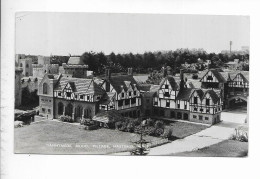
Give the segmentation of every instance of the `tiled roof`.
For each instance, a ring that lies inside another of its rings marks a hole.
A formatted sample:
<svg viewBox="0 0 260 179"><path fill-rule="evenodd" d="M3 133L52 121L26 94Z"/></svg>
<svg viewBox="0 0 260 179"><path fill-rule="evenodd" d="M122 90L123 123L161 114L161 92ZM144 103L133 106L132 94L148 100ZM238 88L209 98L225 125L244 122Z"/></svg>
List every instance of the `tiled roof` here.
<svg viewBox="0 0 260 179"><path fill-rule="evenodd" d="M190 88L198 88L196 89L201 88L201 82L198 80L188 79L188 81L186 83L187 87Z"/></svg>
<svg viewBox="0 0 260 179"><path fill-rule="evenodd" d="M92 94L97 95L101 95L105 93L105 91L91 79L77 78L73 78L61 77L57 84L55 88L55 90L63 90L68 83L72 86L73 90L73 92L77 93Z"/></svg>
<svg viewBox="0 0 260 179"><path fill-rule="evenodd" d="M128 90L128 86L126 86L126 82L130 82L130 84L132 87L133 88L135 84L137 88L139 91L139 87L137 83L133 77L134 76L128 75L121 75L117 76L111 76L109 80L110 83L116 91L118 93L120 93L122 89L121 87L121 85L126 92Z"/></svg>
<svg viewBox="0 0 260 179"><path fill-rule="evenodd" d="M70 65L84 65L84 64L80 57L70 57L67 64Z"/></svg>
<svg viewBox="0 0 260 179"><path fill-rule="evenodd" d="M224 77L220 74L220 71L213 69L215 70L210 70L214 75L220 83L225 83L226 81Z"/></svg>
<svg viewBox="0 0 260 179"><path fill-rule="evenodd" d="M215 91L211 90L207 90L204 94L204 96L208 93L210 96L213 102L216 104L220 98L219 97L216 93Z"/></svg>
<svg viewBox="0 0 260 179"><path fill-rule="evenodd" d="M185 88L179 92L176 98L176 100L179 100L186 101L190 99L190 96L194 90L190 88Z"/></svg>
<svg viewBox="0 0 260 179"><path fill-rule="evenodd" d="M177 78L172 77L174 76L167 76L164 78L163 79L160 84L160 88L161 88L165 81L168 79L169 83L171 86L173 90L178 90L179 88L179 81L181 81Z"/></svg>
<svg viewBox="0 0 260 179"><path fill-rule="evenodd" d="M102 98L104 99L102 99L100 104L107 105L112 101L114 96L115 96L115 92L106 92L105 96Z"/></svg>

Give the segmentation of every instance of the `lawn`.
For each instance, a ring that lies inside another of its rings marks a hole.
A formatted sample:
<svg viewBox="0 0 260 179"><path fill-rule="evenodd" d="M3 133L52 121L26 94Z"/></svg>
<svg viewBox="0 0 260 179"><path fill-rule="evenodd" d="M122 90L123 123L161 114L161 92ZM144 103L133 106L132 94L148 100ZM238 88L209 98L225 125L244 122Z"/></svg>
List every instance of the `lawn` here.
<svg viewBox="0 0 260 179"><path fill-rule="evenodd" d="M194 151L174 154L176 156L195 157L246 157L248 152L248 142L243 142L232 140L226 140L217 144Z"/></svg>
<svg viewBox="0 0 260 179"><path fill-rule="evenodd" d="M50 121L45 121L41 122L33 123L30 125L19 128L14 128L14 149L15 153L32 153L55 154L106 154L110 153L128 151L133 148L131 141L135 141L140 138L138 134L137 134L102 128L97 130L90 131L84 130L83 126L78 126L70 124L60 122ZM160 143L162 140L156 137L147 136L146 139L154 143Z"/></svg>
<svg viewBox="0 0 260 179"><path fill-rule="evenodd" d="M172 134L172 140L185 138L186 137L193 134L197 133L207 128L208 128L208 126L196 124L181 122L171 122L166 126L172 128L173 133Z"/></svg>

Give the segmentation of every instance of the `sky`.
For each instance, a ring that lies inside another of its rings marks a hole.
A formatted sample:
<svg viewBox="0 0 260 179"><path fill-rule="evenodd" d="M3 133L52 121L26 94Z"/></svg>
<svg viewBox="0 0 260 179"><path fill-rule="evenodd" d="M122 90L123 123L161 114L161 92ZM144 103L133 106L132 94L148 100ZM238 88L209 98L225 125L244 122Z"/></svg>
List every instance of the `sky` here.
<svg viewBox="0 0 260 179"><path fill-rule="evenodd" d="M242 46L250 46L250 20L249 16L234 16L190 15L170 15L148 14L119 14L85 13L65 13L35 12L21 12L16 14L16 54L45 55L80 55L87 51L102 52L108 54L112 52L119 53L143 53L147 51L174 50L178 48L202 48L209 53L212 52L218 53L223 50L229 50L229 42L233 41L232 50L240 50Z"/></svg>

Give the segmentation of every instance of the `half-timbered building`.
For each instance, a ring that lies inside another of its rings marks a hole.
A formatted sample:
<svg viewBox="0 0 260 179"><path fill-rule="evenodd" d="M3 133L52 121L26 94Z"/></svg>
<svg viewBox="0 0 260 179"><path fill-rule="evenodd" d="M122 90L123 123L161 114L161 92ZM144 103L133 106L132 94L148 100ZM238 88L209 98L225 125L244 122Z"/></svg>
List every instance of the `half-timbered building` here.
<svg viewBox="0 0 260 179"><path fill-rule="evenodd" d="M133 77L132 69L130 68L128 69L128 73L127 75L123 75L111 76L110 70L106 68L106 76L101 86L106 92L106 94L102 100L101 104L99 105L99 109L107 111L112 110L116 110L126 117L138 117L142 114L140 109L141 105L141 100L139 87L136 81Z"/></svg>

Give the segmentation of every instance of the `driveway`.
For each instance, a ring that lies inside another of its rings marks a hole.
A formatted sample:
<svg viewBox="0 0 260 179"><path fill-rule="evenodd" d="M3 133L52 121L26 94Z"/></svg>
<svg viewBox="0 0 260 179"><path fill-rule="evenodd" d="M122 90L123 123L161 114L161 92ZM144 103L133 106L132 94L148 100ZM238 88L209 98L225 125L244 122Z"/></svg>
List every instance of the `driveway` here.
<svg viewBox="0 0 260 179"><path fill-rule="evenodd" d="M234 111L225 111L224 113L224 110L221 114L221 120L227 122L235 123L244 124L245 122L246 116L247 118L247 114L246 112L233 110Z"/></svg>

